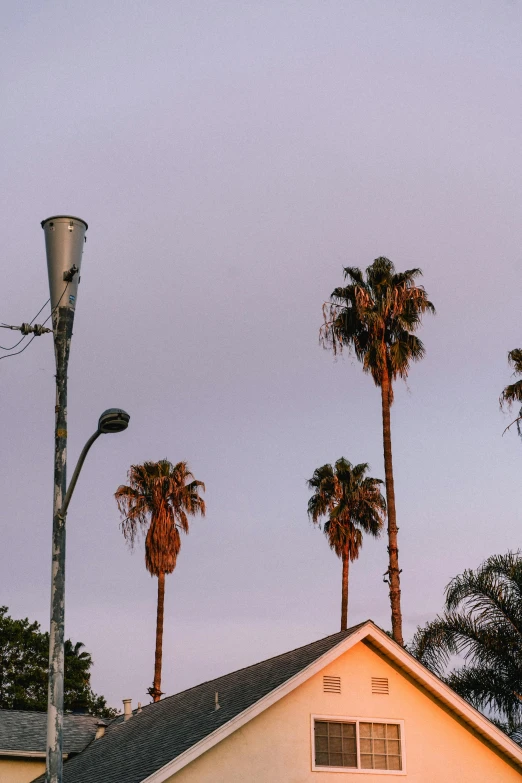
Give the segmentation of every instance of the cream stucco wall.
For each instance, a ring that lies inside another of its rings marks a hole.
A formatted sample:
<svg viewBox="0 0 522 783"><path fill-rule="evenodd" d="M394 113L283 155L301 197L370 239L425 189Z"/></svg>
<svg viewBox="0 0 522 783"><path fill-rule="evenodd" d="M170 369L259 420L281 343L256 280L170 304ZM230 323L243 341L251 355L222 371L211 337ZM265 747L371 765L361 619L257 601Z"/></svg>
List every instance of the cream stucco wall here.
<svg viewBox="0 0 522 783"><path fill-rule="evenodd" d="M0 759L0 783L28 783L33 780L45 771L45 759L37 759L33 760L25 759L13 759L4 757Z"/></svg>
<svg viewBox="0 0 522 783"><path fill-rule="evenodd" d="M167 783L335 783L339 781L346 783L387 783L407 781L421 783L520 783L522 775L494 751L414 684L363 643L359 643L329 666L214 747L169 778ZM406 774L363 772L336 772L312 771L311 714L404 720ZM342 694L323 694L322 678L324 674L340 676L342 680ZM375 695L371 693L371 677L389 677L389 695Z"/></svg>

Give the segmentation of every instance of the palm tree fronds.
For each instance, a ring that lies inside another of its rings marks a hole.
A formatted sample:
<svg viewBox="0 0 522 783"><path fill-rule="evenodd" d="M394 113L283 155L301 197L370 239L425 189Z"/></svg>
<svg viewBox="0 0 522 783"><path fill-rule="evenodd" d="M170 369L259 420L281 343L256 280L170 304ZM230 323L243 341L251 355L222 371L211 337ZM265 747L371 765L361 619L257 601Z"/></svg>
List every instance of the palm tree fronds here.
<svg viewBox="0 0 522 783"><path fill-rule="evenodd" d="M357 359L362 362L364 371L371 374L376 385L380 386L386 368L391 381L398 377L407 378L410 361L419 361L424 355L424 348L421 341L412 334L420 327L424 313L435 313L435 306L428 299L424 287L414 285L415 278L423 274L419 268L396 274L393 263L385 257L378 257L366 270L366 280L360 269L353 267L345 267L344 274L351 284L337 288L331 293L330 302L323 305L323 324L320 330L320 341L323 347L332 349L335 354L345 349L353 350Z"/></svg>
<svg viewBox="0 0 522 783"><path fill-rule="evenodd" d="M487 666L478 665L476 666L464 666L460 670L450 673L445 679L446 683L462 697L483 711L490 711L505 714L508 725L518 718L522 719L522 710L513 702L512 693L512 688L506 688L506 672L493 670Z"/></svg>
<svg viewBox="0 0 522 783"><path fill-rule="evenodd" d="M120 524L124 536L132 549L140 532L145 536L146 567L152 575L157 576L161 573L170 573L174 570L181 543L179 532L189 533L188 517L198 515L204 516L206 510L204 501L199 493L205 489L204 483L195 479L186 462L180 462L174 465L167 458L156 462L146 462L141 465L132 465L128 473L129 484L120 486L115 494L122 520Z"/></svg>
<svg viewBox="0 0 522 783"><path fill-rule="evenodd" d="M502 409L506 404L509 408L515 402L522 402L522 379L521 379L505 387L500 396L499 402ZM522 375L522 349L513 349L508 354L508 362L514 369L514 375Z"/></svg>
<svg viewBox="0 0 522 783"><path fill-rule="evenodd" d="M508 354L508 361L510 365L514 367L516 373L522 374L522 349L512 349Z"/></svg>
<svg viewBox="0 0 522 783"><path fill-rule="evenodd" d="M522 735L522 553L509 552L505 555L491 556L475 570L467 570L452 580L446 588L445 612L417 631L412 642L411 651L421 662L445 680L449 685L478 709L485 711L504 730L520 743ZM461 656L465 665L455 667L454 656Z"/></svg>
<svg viewBox="0 0 522 783"><path fill-rule="evenodd" d="M366 462L354 466L342 456L334 465L326 464L315 470L312 478L307 481L308 488L314 491L308 502L308 514L313 523L319 523L322 517L327 517L323 530L330 546L340 558L347 549L352 553L350 560L356 559L362 544L362 531L378 537L382 531L386 507L386 503L380 489L383 482L365 475L370 466Z"/></svg>

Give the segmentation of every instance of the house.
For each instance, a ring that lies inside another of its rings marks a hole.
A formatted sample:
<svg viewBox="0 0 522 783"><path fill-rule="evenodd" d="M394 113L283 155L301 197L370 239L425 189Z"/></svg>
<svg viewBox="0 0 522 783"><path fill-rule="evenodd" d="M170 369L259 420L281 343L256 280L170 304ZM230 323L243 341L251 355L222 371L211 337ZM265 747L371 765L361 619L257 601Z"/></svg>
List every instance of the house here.
<svg viewBox="0 0 522 783"><path fill-rule="evenodd" d="M522 780L522 749L456 694L370 621L300 648L208 682L144 707L141 711L113 720L100 738L93 740L84 751L66 761L64 768L64 783L343 783L390 783L391 778L418 783L509 783Z"/></svg>
<svg viewBox="0 0 522 783"><path fill-rule="evenodd" d="M0 710L0 783L28 783L45 770L47 721L47 713L15 710ZM65 715L64 720L64 754L66 759L82 751L94 738L101 722L99 718L85 715Z"/></svg>

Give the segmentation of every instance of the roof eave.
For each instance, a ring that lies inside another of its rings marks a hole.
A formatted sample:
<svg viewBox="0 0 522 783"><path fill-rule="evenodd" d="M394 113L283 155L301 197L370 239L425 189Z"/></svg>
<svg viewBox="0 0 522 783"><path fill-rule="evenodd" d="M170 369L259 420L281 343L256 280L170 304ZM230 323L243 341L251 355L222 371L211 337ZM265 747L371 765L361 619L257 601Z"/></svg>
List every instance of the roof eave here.
<svg viewBox="0 0 522 783"><path fill-rule="evenodd" d="M10 757L27 758L46 759L46 751L34 751L12 750L4 750L0 749L0 757ZM62 758L67 759L69 754L64 753Z"/></svg>

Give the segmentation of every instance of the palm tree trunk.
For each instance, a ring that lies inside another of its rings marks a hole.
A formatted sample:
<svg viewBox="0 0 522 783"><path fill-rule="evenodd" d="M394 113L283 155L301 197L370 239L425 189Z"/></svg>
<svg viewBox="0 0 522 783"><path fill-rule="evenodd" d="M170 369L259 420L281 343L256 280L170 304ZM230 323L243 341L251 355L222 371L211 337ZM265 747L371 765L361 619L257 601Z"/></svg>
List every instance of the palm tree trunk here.
<svg viewBox="0 0 522 783"><path fill-rule="evenodd" d="M391 607L392 633L393 639L403 647L400 577L397 536L398 532L396 515L392 455L391 438L390 401L391 383L385 368L381 386L384 458L388 525L388 538L389 568L388 566L389 592Z"/></svg>
<svg viewBox="0 0 522 783"><path fill-rule="evenodd" d="M346 630L347 628L348 602L348 589L349 567L349 558L347 549L344 550L342 557L342 594L341 617L341 631Z"/></svg>
<svg viewBox="0 0 522 783"><path fill-rule="evenodd" d="M156 626L156 638L155 661L154 677L153 686L150 692L154 702L159 701L162 695L161 686L162 654L163 629L164 619L165 574L166 573L160 572L158 579L157 623Z"/></svg>

